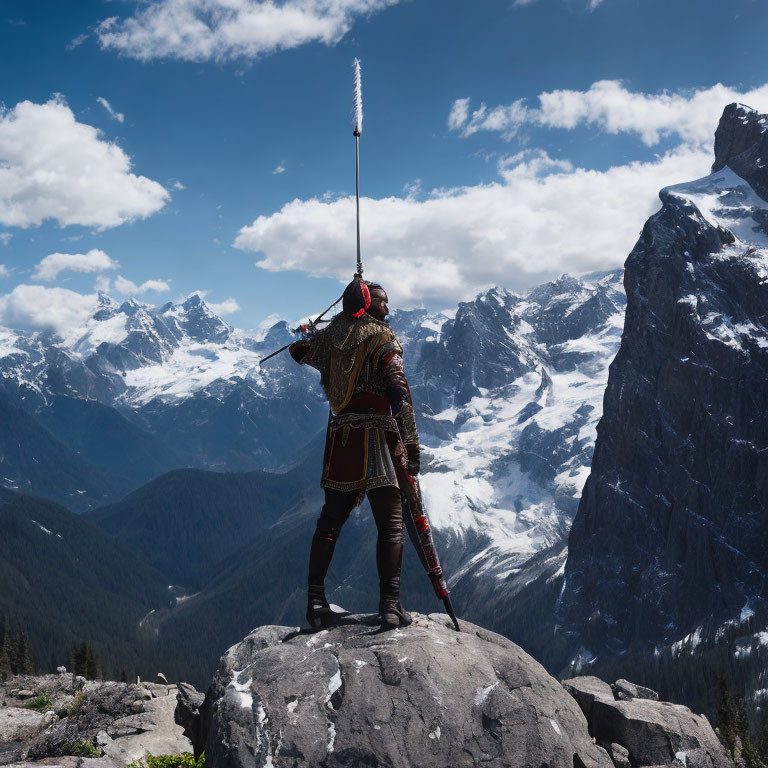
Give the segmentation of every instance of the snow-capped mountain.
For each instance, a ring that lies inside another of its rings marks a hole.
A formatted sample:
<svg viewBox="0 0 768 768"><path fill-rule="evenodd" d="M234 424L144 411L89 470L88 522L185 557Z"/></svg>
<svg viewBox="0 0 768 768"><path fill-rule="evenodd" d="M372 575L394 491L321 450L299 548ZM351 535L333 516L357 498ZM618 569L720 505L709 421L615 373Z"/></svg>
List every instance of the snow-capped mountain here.
<svg viewBox="0 0 768 768"><path fill-rule="evenodd" d="M453 319L426 318L413 339L411 329L403 333L407 365L420 417L422 440L427 445L422 484L434 527L453 536L453 547L461 550L460 567L450 572L452 587L482 574L507 587L535 554L565 540L589 468L609 365L617 349L623 322L624 298L619 271L578 280L565 275L520 297L497 287L460 306ZM555 572L564 560L564 552L549 566Z"/></svg>
<svg viewBox="0 0 768 768"><path fill-rule="evenodd" d="M626 264L627 312L621 346L611 367L592 468L572 527L559 614L561 629L576 656L583 659L665 647L690 649L696 638L717 644L724 631L753 633L739 646L746 657L768 621L765 587L768 570L768 290L768 164L768 117L735 103L726 108L716 134L714 171L705 178L661 190L662 209L649 219Z"/></svg>
<svg viewBox="0 0 768 768"><path fill-rule="evenodd" d="M588 470L608 367L617 347L622 325L624 301L619 271L576 279L565 275L522 296L494 287L448 313L419 310L394 312L391 321L402 342L424 445L423 484L434 526L451 539L452 583L482 575L506 586L541 549L563 544ZM295 365L285 353L260 368L257 360L293 338L283 321L259 335L236 330L216 316L197 294L182 303L155 308L132 299L119 304L103 294L91 319L64 338L3 329L0 336L0 375L3 388L62 441L110 471L126 475L126 467L134 466L134 485L152 478L146 461L136 461L134 454L156 456L166 454L156 473L169 470L172 455L177 465L235 471L274 467L298 460L306 446L323 428L328 413L316 372ZM114 409L131 441L117 434L114 422L110 427L124 451L118 456L104 447L108 434L82 435L81 423L104 424L104 407ZM558 570L563 553L547 567ZM99 450L88 453L91 442L99 442Z"/></svg>

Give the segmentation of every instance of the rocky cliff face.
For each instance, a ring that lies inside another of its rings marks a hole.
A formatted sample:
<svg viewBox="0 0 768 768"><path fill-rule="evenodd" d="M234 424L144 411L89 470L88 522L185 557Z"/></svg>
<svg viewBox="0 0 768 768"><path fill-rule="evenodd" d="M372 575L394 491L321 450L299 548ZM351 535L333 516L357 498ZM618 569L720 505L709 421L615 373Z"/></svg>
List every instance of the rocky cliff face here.
<svg viewBox="0 0 768 768"><path fill-rule="evenodd" d="M569 538L569 552L559 607L560 628L581 659L676 641L692 633L765 613L765 586L768 573L768 506L768 255L765 223L768 219L768 165L759 158L768 156L768 117L735 104L726 108L716 134L716 159L711 176L660 191L662 209L648 220L625 266L627 309L621 346L611 367L591 470Z"/></svg>

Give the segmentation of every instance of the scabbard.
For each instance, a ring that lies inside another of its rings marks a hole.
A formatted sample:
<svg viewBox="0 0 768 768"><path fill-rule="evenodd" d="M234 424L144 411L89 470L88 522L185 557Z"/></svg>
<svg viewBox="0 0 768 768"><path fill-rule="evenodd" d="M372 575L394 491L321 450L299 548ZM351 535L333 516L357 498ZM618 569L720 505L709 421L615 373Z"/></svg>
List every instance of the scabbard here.
<svg viewBox="0 0 768 768"><path fill-rule="evenodd" d="M409 475L403 466L397 466L397 472L398 482L400 486L404 522L410 538L426 571L438 598L442 600L456 630L460 631L459 625L452 607L447 587L434 543L433 537L425 509L418 479Z"/></svg>

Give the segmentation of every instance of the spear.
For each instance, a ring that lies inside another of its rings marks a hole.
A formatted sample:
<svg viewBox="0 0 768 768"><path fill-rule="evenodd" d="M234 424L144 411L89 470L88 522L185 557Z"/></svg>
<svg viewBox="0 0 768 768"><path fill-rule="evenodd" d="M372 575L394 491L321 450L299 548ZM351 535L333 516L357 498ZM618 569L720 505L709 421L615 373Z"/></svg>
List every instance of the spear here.
<svg viewBox="0 0 768 768"><path fill-rule="evenodd" d="M361 259L360 236L360 208L359 185L359 146L362 129L363 114L362 101L361 72L361 68L359 59L355 58L353 65L354 73L354 87L353 104L354 126L353 134L355 138L356 158L355 188L356 192L356 212L357 234L357 269L355 274L355 278L362 279L363 270Z"/></svg>

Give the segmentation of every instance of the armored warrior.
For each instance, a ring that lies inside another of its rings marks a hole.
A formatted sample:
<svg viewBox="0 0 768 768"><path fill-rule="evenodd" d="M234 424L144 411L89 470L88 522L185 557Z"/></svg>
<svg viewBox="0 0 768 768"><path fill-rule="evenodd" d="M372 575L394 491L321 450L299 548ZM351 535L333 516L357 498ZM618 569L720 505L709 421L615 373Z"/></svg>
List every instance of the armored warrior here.
<svg viewBox="0 0 768 768"><path fill-rule="evenodd" d="M382 627L402 627L411 623L411 618L400 603L400 578L404 536L403 511L400 486L404 481L412 484L419 471L419 443L410 391L404 372L402 348L386 321L388 296L381 286L355 277L343 293L343 310L322 330L317 331L310 339L295 342L288 350L295 361L318 369L331 409L327 433L321 484L325 492L325 501L312 541L309 564L307 621L314 628L334 623L334 614L325 596L324 582L341 529L351 512L367 494L378 531L376 556L380 587L379 613Z"/></svg>

